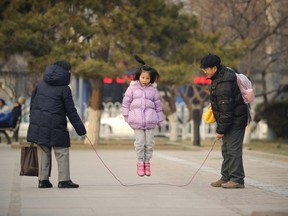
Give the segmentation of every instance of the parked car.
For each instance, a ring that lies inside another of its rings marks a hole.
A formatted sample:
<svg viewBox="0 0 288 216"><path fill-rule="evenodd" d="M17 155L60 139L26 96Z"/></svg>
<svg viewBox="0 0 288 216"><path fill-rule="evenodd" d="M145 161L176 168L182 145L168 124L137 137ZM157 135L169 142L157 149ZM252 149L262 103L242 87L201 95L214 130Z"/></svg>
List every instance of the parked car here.
<svg viewBox="0 0 288 216"><path fill-rule="evenodd" d="M118 137L130 137L134 136L134 132L132 128L126 123L123 116L121 115L117 115L119 116L111 117L102 117L100 123L101 121L100 137L109 137L113 136Z"/></svg>
<svg viewBox="0 0 288 216"><path fill-rule="evenodd" d="M119 116L111 117L102 117L100 123L101 121L100 137L114 137L112 136L119 137L134 137L134 132L132 128L125 121L123 116L121 115L117 115ZM154 135L160 137L168 137L169 131L169 122L165 120L164 120L162 128L157 127L156 126Z"/></svg>

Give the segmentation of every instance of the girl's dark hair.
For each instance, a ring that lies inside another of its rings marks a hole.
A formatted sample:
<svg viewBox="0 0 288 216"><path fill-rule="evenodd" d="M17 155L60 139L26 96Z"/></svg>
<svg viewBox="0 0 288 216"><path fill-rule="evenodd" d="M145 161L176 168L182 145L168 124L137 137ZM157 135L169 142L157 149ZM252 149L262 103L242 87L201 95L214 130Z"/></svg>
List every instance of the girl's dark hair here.
<svg viewBox="0 0 288 216"><path fill-rule="evenodd" d="M136 72L135 73L134 80L139 80L140 76L142 72L148 72L150 76L150 82L151 84L155 82L157 78L158 80L159 78L159 74L156 69L153 68L147 65L146 65L145 61L138 56L134 54L134 57L136 61L143 65L142 67L138 68Z"/></svg>

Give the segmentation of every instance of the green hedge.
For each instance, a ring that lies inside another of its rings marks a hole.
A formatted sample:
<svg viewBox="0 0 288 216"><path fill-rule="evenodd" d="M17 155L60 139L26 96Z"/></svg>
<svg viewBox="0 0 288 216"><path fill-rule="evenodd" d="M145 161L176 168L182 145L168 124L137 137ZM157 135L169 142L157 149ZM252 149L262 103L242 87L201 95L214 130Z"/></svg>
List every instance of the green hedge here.
<svg viewBox="0 0 288 216"><path fill-rule="evenodd" d="M267 124L273 129L278 138L288 138L288 102L277 102L267 106L261 114L261 119L266 120Z"/></svg>

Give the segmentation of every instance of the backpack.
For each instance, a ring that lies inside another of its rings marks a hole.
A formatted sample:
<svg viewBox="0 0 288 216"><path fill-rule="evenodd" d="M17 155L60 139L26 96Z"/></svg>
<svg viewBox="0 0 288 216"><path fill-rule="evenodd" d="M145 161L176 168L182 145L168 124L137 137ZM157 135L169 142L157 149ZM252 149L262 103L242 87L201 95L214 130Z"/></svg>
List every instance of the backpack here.
<svg viewBox="0 0 288 216"><path fill-rule="evenodd" d="M254 92L253 90L251 81L243 74L241 74L235 73L237 78L237 83L242 95L242 97L245 103L247 104L251 103L254 99L255 97Z"/></svg>

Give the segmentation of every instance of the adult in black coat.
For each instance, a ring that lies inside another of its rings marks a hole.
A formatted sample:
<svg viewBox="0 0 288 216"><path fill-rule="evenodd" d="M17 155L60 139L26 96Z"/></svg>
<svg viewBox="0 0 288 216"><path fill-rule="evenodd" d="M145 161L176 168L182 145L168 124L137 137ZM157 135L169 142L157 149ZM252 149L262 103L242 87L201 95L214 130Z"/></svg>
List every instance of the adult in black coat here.
<svg viewBox="0 0 288 216"><path fill-rule="evenodd" d="M244 172L242 155L243 147L243 142L245 131L248 121L248 108L243 99L239 88L237 84L237 78L235 73L232 69L228 68L221 64L221 60L219 56L210 54L202 58L201 62L201 66L207 77L212 80L210 92L210 100L214 116L217 124L216 133L216 138L223 141L221 146L223 159L221 170L221 178L217 181L210 184L214 187L233 188L244 188L244 179L245 175Z"/></svg>
<svg viewBox="0 0 288 216"><path fill-rule="evenodd" d="M58 177L59 181L58 186L60 188L75 188L80 186L73 183L70 178L69 159L70 136L67 127L67 116L79 136L82 136L86 134L86 130L76 110L69 85L70 81L70 72L71 66L69 62L63 61L58 61L53 64L48 66L45 71L43 78L32 93L30 111L30 122L28 130L27 139L28 142L36 143L38 146L39 170L39 181L38 188L49 188L53 186L50 182L49 179L51 167L51 150L54 149L55 155L58 165Z"/></svg>

